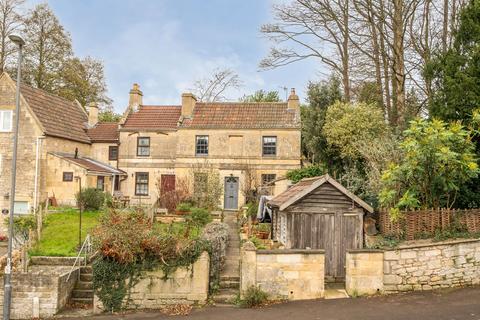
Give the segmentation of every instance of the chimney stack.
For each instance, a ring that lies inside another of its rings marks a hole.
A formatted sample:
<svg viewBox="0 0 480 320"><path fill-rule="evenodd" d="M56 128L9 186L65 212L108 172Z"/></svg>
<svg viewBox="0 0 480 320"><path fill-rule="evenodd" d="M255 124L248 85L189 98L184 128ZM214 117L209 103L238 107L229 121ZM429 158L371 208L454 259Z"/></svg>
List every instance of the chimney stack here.
<svg viewBox="0 0 480 320"><path fill-rule="evenodd" d="M88 106L88 126L90 127L94 127L98 122L98 118L99 110L98 106L96 102L90 102Z"/></svg>
<svg viewBox="0 0 480 320"><path fill-rule="evenodd" d="M188 117L192 116L193 110L197 101L196 97L191 93L183 93L182 96L182 102L181 115L184 117Z"/></svg>
<svg viewBox="0 0 480 320"><path fill-rule="evenodd" d="M296 95L295 88L292 88L291 91L290 95L288 98L287 103L288 109L290 109L295 110L299 112L300 110L300 104L299 97Z"/></svg>
<svg viewBox="0 0 480 320"><path fill-rule="evenodd" d="M129 93L129 102L128 109L131 110L137 110L139 106L143 104L143 94L141 90L140 91L140 86L136 83L134 83L132 88Z"/></svg>

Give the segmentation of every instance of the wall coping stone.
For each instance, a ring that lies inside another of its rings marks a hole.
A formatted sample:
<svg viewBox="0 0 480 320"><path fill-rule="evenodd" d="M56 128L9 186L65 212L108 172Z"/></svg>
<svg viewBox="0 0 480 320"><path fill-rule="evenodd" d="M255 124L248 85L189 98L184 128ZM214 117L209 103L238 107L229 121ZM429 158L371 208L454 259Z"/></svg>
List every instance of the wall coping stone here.
<svg viewBox="0 0 480 320"><path fill-rule="evenodd" d="M350 253L382 253L386 250L376 249L360 248L362 249L348 249L347 252Z"/></svg>
<svg viewBox="0 0 480 320"><path fill-rule="evenodd" d="M425 244L401 245L395 248L389 249L385 249L382 251L395 251L407 249L423 248L430 247L434 247L448 245L453 245L465 243L471 243L480 242L480 239L457 239L455 240L450 240L438 242L429 243Z"/></svg>
<svg viewBox="0 0 480 320"><path fill-rule="evenodd" d="M257 254L324 254L326 250L320 249L275 249L271 250L257 250Z"/></svg>

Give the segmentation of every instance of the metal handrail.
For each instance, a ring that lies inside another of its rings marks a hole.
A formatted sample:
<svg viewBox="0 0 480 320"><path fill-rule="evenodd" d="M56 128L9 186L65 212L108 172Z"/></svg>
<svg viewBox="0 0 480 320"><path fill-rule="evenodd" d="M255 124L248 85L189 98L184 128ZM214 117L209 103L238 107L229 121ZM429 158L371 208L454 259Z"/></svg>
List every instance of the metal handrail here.
<svg viewBox="0 0 480 320"><path fill-rule="evenodd" d="M85 255L84 260L84 265L88 264L87 263L87 253L91 251L91 247L92 245L90 239L91 238L89 234L87 234L85 239L78 254L72 267L70 271L66 280L67 283L71 275L75 269L76 265L79 260L82 253L83 251Z"/></svg>

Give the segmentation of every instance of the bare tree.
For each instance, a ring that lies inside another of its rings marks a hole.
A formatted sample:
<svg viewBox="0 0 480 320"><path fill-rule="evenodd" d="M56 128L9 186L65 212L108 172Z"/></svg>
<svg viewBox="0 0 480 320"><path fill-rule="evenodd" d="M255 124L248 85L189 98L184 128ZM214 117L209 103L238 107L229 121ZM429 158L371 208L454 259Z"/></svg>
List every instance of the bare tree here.
<svg viewBox="0 0 480 320"><path fill-rule="evenodd" d="M15 52L15 47L8 38L10 35L20 30L22 19L20 12L20 9L24 2L24 0L0 0L0 72L4 72L5 68L9 63L9 59L13 52Z"/></svg>
<svg viewBox="0 0 480 320"><path fill-rule="evenodd" d="M195 81L193 91L199 101L206 102L215 102L227 100L226 94L228 90L240 88L243 84L240 79L239 75L232 70L227 68L228 69L216 69L211 76L212 77L200 79Z"/></svg>
<svg viewBox="0 0 480 320"><path fill-rule="evenodd" d="M276 44L271 50L269 55L260 62L260 68L269 69L284 66L294 62L310 58L315 58L330 67L333 71L341 76L346 101L351 99L350 56L349 13L351 0L294 0L290 4L274 5L273 10L276 23L266 24L261 27L261 32Z"/></svg>

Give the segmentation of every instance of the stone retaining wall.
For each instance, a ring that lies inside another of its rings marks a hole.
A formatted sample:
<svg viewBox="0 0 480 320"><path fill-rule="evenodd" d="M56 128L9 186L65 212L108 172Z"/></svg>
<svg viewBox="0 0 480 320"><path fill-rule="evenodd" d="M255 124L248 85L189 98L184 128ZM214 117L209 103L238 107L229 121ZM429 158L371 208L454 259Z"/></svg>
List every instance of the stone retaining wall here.
<svg viewBox="0 0 480 320"><path fill-rule="evenodd" d="M69 278L70 267L45 267L47 268L38 269L33 272L25 273L14 273L12 276L12 294L11 319L22 319L43 318L52 317L57 313L65 306L79 276L79 269L74 270ZM3 276L2 276L0 288L0 307L3 308Z"/></svg>
<svg viewBox="0 0 480 320"><path fill-rule="evenodd" d="M126 309L157 309L166 304L204 304L207 302L209 285L209 255L205 251L194 264L187 268L179 268L165 280L163 271L159 270L145 272L142 276L141 280L131 289L130 298L130 302ZM104 311L101 302L96 295L94 298L94 312L99 313Z"/></svg>
<svg viewBox="0 0 480 320"><path fill-rule="evenodd" d="M480 240L461 240L459 241L452 241L436 244L400 248L397 250L389 250L384 252L384 265L383 269L384 275L383 279L385 292L393 292L417 290L427 290L452 287L466 285L480 284Z"/></svg>
<svg viewBox="0 0 480 320"><path fill-rule="evenodd" d="M376 250L352 250L347 253L346 262L346 289L349 294L373 294L377 292L390 293L410 291L428 290L480 284L480 239L469 239L400 247L396 249L382 251Z"/></svg>
<svg viewBox="0 0 480 320"><path fill-rule="evenodd" d="M248 242L243 245L241 255L241 273L240 280L241 296L251 286L258 286L269 294L270 298L277 299L299 300L320 298L324 296L324 251L322 250L256 250L252 242Z"/></svg>

